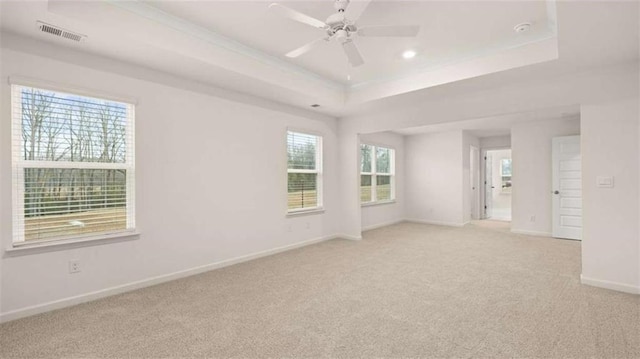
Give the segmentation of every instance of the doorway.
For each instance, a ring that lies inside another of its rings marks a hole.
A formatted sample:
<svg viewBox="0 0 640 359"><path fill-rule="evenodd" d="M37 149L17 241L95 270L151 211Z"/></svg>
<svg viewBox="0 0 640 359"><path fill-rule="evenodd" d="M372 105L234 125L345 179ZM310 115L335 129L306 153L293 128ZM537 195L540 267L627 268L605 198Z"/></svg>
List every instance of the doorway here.
<svg viewBox="0 0 640 359"><path fill-rule="evenodd" d="M507 221L511 221L512 187L512 164L511 149L503 149L499 150L486 150L484 158L485 162L484 197L484 219L490 219Z"/></svg>
<svg viewBox="0 0 640 359"><path fill-rule="evenodd" d="M471 145L470 148L470 179L469 177L470 185L470 212L471 210L470 217L473 220L477 220L481 219L480 202L480 167L479 163L480 157L480 152L478 147Z"/></svg>

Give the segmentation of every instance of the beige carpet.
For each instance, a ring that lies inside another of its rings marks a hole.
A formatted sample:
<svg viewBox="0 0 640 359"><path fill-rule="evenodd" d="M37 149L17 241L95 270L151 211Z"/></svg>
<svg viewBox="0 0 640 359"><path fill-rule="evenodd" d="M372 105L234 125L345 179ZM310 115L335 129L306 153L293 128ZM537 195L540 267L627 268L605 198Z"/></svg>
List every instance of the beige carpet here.
<svg viewBox="0 0 640 359"><path fill-rule="evenodd" d="M70 308L3 324L0 328L0 357L242 357L355 357L558 358L640 358L640 297L580 285L580 242L569 241L510 234L500 226L469 225L463 229L405 223L367 232L362 241L333 240L282 254Z"/></svg>

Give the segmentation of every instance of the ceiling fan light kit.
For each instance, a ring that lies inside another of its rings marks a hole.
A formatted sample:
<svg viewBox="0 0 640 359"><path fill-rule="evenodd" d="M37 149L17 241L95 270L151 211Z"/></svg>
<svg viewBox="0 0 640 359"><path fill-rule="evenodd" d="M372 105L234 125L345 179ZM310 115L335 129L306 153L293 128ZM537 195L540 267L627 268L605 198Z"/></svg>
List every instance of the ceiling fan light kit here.
<svg viewBox="0 0 640 359"><path fill-rule="evenodd" d="M324 22L292 9L278 3L272 3L269 8L283 16L295 21L326 31L327 35L304 45L286 54L287 57L294 58L298 57L310 51L317 45L323 41L331 41L335 39L340 42L351 66L356 67L364 64L364 60L354 41L355 36L378 37L416 37L419 31L419 26L406 25L392 26L374 26L358 28L356 24L357 18L350 16L349 9L350 0L334 0L334 7L337 11L337 13L330 15ZM366 1L365 7L371 1Z"/></svg>

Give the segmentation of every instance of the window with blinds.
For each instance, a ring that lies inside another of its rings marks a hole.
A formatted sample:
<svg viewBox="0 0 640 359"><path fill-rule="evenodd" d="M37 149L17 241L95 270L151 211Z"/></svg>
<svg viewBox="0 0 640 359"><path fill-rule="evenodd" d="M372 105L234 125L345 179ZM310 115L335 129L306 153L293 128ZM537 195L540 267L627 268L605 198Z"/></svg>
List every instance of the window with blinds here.
<svg viewBox="0 0 640 359"><path fill-rule="evenodd" d="M36 241L66 239L103 235L134 230L135 225L134 208L134 106L130 104L17 85L12 85L12 132L13 242L17 245Z"/></svg>
<svg viewBox="0 0 640 359"><path fill-rule="evenodd" d="M361 144L360 193L361 203L372 203L390 201L395 199L394 177L395 167L395 152L393 149L365 144Z"/></svg>
<svg viewBox="0 0 640 359"><path fill-rule="evenodd" d="M321 208L322 204L322 137L315 135L297 132L287 131L288 178L288 212L294 212Z"/></svg>

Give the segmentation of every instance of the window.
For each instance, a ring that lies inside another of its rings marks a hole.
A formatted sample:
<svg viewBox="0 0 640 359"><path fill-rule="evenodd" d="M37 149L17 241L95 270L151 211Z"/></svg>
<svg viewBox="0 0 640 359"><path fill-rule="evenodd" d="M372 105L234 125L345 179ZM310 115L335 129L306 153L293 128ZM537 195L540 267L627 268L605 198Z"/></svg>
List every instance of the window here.
<svg viewBox="0 0 640 359"><path fill-rule="evenodd" d="M512 182L511 183L512 171L512 159L502 158L501 161L501 178L502 182L501 187L503 192L511 192Z"/></svg>
<svg viewBox="0 0 640 359"><path fill-rule="evenodd" d="M296 212L322 208L322 137L314 135L296 132L288 131L287 136L288 170L288 212Z"/></svg>
<svg viewBox="0 0 640 359"><path fill-rule="evenodd" d="M67 239L111 234L133 230L135 226L134 207L134 105L30 87L12 85L12 144L13 194L13 241L16 245L43 240Z"/></svg>
<svg viewBox="0 0 640 359"><path fill-rule="evenodd" d="M395 153L393 149L365 144L361 144L361 203L389 202L395 199L394 178L395 165L394 160Z"/></svg>

